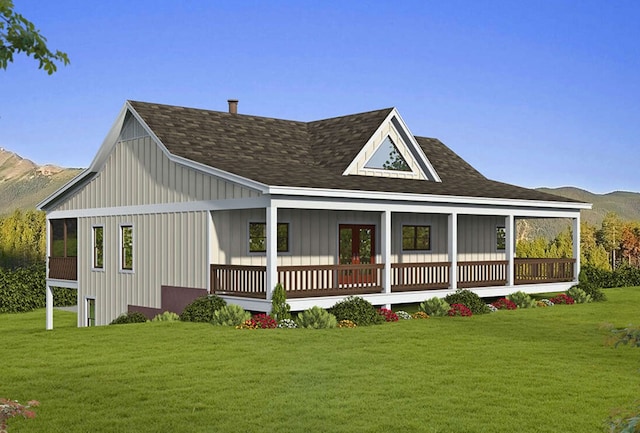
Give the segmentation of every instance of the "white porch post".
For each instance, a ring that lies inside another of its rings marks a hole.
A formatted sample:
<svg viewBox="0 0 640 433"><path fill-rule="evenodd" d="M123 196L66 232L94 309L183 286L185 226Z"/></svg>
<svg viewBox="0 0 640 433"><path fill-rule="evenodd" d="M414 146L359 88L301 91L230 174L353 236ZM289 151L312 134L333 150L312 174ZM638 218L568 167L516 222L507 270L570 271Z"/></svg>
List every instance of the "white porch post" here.
<svg viewBox="0 0 640 433"><path fill-rule="evenodd" d="M384 263L383 276L383 280L382 282L384 293L391 293L391 211L386 210L381 213L381 227L382 231L381 236L381 248L382 262Z"/></svg>
<svg viewBox="0 0 640 433"><path fill-rule="evenodd" d="M457 290L457 274L458 276L457 267L457 223L458 217L457 213L452 213L448 215L448 248L450 267L449 285L451 290Z"/></svg>
<svg viewBox="0 0 640 433"><path fill-rule="evenodd" d="M52 288L47 282L46 287L46 330L50 330L53 329L53 293Z"/></svg>
<svg viewBox="0 0 640 433"><path fill-rule="evenodd" d="M578 214L576 218L573 219L573 257L575 258L574 271L574 282L579 282L580 265L581 267L580 258L580 245L581 241L580 232L580 214Z"/></svg>
<svg viewBox="0 0 640 433"><path fill-rule="evenodd" d="M277 206L275 206L270 203L266 208L266 282L266 299L271 301L273 289L277 283Z"/></svg>
<svg viewBox="0 0 640 433"><path fill-rule="evenodd" d="M506 260L508 261L507 270L507 286L513 286L515 282L514 279L514 275L515 241L515 220L514 215L510 215L505 218L505 250Z"/></svg>

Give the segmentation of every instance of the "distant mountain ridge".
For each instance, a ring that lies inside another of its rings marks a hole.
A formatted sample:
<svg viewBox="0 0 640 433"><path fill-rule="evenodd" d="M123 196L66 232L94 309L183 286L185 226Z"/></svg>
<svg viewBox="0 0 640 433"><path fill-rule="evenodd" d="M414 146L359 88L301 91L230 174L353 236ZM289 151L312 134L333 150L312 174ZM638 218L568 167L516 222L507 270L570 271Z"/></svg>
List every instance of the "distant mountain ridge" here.
<svg viewBox="0 0 640 433"><path fill-rule="evenodd" d="M16 209L25 210L34 209L36 205L82 171L76 168L64 168L53 165L47 164L41 166L6 149L0 147L0 215L8 215Z"/></svg>

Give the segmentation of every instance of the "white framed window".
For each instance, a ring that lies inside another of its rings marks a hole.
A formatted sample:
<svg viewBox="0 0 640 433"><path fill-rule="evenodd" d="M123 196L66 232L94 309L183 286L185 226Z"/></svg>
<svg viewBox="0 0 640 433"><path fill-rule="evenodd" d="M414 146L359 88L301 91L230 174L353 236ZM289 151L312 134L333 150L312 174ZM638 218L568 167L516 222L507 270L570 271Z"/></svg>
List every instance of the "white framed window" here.
<svg viewBox="0 0 640 433"><path fill-rule="evenodd" d="M104 270L104 226L92 226L92 269L97 270Z"/></svg>
<svg viewBox="0 0 640 433"><path fill-rule="evenodd" d="M249 222L249 253L266 253L266 223L262 222ZM289 252L289 223L277 223L277 252Z"/></svg>
<svg viewBox="0 0 640 433"><path fill-rule="evenodd" d="M133 272L134 268L134 245L135 241L134 228L133 224L122 224L120 227L120 270L126 272Z"/></svg>
<svg viewBox="0 0 640 433"><path fill-rule="evenodd" d="M96 303L95 298L86 298L86 307L85 312L86 320L85 322L87 327L91 327L96 326Z"/></svg>

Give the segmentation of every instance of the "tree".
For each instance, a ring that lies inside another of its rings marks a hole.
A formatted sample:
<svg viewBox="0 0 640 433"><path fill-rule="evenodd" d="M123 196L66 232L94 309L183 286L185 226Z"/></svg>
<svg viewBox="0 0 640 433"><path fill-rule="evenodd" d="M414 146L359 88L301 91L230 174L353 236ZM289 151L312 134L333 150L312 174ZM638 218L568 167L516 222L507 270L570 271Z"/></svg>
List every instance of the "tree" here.
<svg viewBox="0 0 640 433"><path fill-rule="evenodd" d="M28 56L33 56L33 58L39 62L39 69L43 69L50 75L54 73L57 69L56 62L61 62L65 65L69 64L69 59L66 53L59 51L52 52L48 47L46 43L47 39L43 36L33 23L14 11L13 0L0 0L0 67L5 70L9 63L13 62L15 53L24 53Z"/></svg>
<svg viewBox="0 0 640 433"><path fill-rule="evenodd" d="M622 226L622 222L616 213L612 212L608 212L605 216L602 222L601 228L597 233L597 242L604 247L606 251L612 255L612 266L615 270L616 262L616 252L620 247L620 239Z"/></svg>

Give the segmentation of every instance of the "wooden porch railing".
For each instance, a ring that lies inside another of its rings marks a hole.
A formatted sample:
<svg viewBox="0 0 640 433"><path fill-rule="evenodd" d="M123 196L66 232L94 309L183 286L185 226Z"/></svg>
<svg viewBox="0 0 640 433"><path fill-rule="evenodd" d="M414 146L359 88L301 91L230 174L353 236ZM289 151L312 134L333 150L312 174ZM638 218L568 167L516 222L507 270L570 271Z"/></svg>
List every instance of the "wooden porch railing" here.
<svg viewBox="0 0 640 433"><path fill-rule="evenodd" d="M451 262L435 262L433 263L393 263L391 266L391 281L392 291L407 291L436 289L443 289L449 287L450 273Z"/></svg>
<svg viewBox="0 0 640 433"><path fill-rule="evenodd" d="M289 298L380 293L382 289L382 276L383 264L361 264L355 265L281 266L277 267L277 279L284 287ZM214 293L251 297L264 299L266 295L265 284L266 268L262 266L211 265L211 286ZM391 268L391 292L443 289L450 287L450 262L436 262L432 263L392 263ZM575 259L514 259L514 284L531 284L573 281ZM504 260L495 261L458 261L457 274L457 287L464 288L502 286L507 284L508 261Z"/></svg>
<svg viewBox="0 0 640 433"><path fill-rule="evenodd" d="M468 288L505 285L507 281L507 273L508 261L463 261L458 263L457 276L458 280L457 285L460 288Z"/></svg>
<svg viewBox="0 0 640 433"><path fill-rule="evenodd" d="M528 284L558 282L566 282L574 280L574 265L576 260L572 258L557 258L559 259L547 258L542 259L536 258L521 258L515 260L514 264L515 284Z"/></svg>
<svg viewBox="0 0 640 433"><path fill-rule="evenodd" d="M77 280L77 257L49 257L48 259L49 265L48 278L74 281Z"/></svg>

